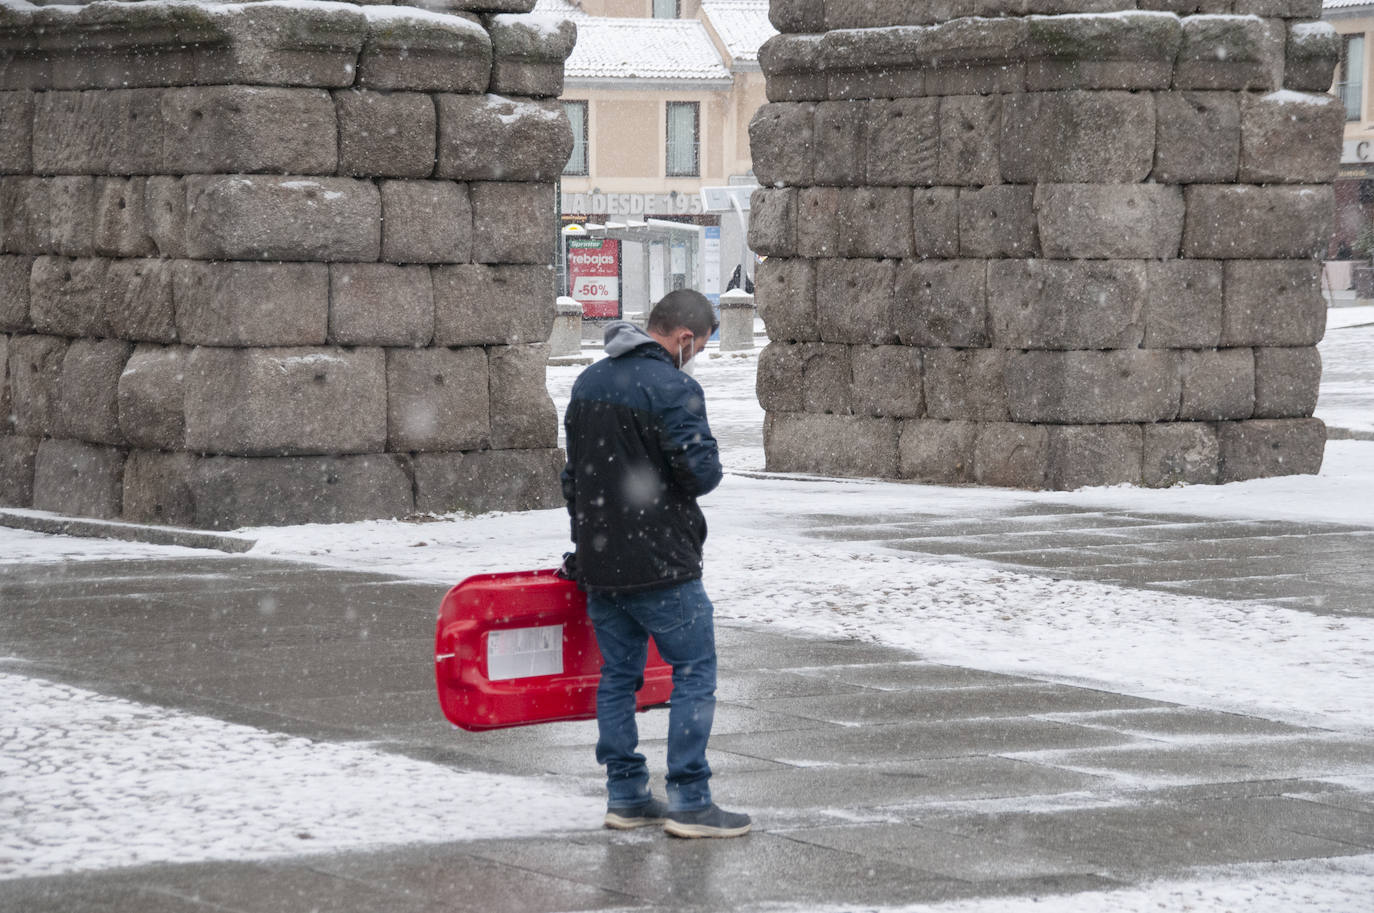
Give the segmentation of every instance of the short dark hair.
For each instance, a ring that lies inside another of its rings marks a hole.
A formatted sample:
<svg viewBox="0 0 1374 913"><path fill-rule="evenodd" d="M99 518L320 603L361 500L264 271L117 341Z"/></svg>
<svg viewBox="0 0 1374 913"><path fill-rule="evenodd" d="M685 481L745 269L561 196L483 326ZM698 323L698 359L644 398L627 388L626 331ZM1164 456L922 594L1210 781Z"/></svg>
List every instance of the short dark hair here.
<svg viewBox="0 0 1374 913"><path fill-rule="evenodd" d="M663 334L668 334L685 327L701 337L708 337L718 328L711 301L699 292L689 289L679 289L667 294L653 307L648 320L648 329Z"/></svg>

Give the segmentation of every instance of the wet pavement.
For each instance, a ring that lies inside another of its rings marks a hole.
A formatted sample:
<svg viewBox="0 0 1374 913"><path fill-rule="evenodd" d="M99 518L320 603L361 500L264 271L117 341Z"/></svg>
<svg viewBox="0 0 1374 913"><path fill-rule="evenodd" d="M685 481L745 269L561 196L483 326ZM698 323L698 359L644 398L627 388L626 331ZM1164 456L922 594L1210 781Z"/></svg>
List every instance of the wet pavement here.
<svg viewBox="0 0 1374 913"><path fill-rule="evenodd" d="M1374 854L1374 734L1350 734L1021 677L931 663L904 651L851 641L824 641L722 626L720 703L711 754L720 802L755 814L756 832L736 841L677 841L654 832L605 832L591 819L584 830L537 838L458 841L244 861L146 865L0 882L0 910L28 913L103 911L374 911L737 910L768 906L889 905L995 895L1039 896L1185 877L1199 866ZM244 556L0 566L0 638L6 671L311 740L352 743L470 771L568 778L587 797L600 792L593 722L565 723L479 734L454 731L437 714L430 660L433 618L443 587ZM1042 506L977 517L812 517L812 536L879 542L927 554L992 561L1020 570L1221 598L1272 602L1322 614L1372 614L1374 530L1333 525L1215 520ZM658 709L640 718L651 767L662 768L667 713Z"/></svg>

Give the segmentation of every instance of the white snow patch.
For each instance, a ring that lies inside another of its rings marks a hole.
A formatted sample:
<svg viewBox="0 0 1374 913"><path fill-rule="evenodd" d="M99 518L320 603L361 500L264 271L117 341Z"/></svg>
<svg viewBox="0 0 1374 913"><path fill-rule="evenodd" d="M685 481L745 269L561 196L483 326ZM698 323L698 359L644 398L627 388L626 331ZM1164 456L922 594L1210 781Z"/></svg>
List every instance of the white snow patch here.
<svg viewBox="0 0 1374 913"><path fill-rule="evenodd" d="M0 672L0 804L6 824L0 835L0 880L159 862L262 859L376 846L531 836L597 827L603 800L576 795L578 785L555 778L525 778L463 771L379 751L357 743L319 743L18 675Z"/></svg>
<svg viewBox="0 0 1374 913"><path fill-rule="evenodd" d="M486 37L487 33L480 25L460 16L409 6L388 6L366 5L359 8L370 22L381 24L408 22L443 26L459 30L473 32Z"/></svg>
<svg viewBox="0 0 1374 913"><path fill-rule="evenodd" d="M1337 100L1334 96L1324 93L1307 93L1285 89L1262 95L1262 101L1283 105L1299 105L1322 106L1337 104Z"/></svg>

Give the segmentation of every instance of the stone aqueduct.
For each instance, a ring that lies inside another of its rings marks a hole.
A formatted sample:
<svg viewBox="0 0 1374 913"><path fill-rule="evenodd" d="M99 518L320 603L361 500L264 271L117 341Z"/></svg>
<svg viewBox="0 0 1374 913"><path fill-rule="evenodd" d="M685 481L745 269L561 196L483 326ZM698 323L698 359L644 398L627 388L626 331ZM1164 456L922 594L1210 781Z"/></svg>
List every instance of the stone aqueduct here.
<svg viewBox="0 0 1374 913"><path fill-rule="evenodd" d="M572 141L558 98L574 28L528 14L534 0L424 0L429 11L375 4L99 2L76 8L2 1L0 17L0 393L0 504L131 520L218 527L557 505L557 419L543 381L553 311L554 188ZM769 469L1028 487L1217 482L1318 469L1325 436L1314 410L1325 311L1318 286L1344 114L1328 90L1339 47L1314 0L772 0L777 35L761 52L770 98L750 128L757 176L750 243L762 255L757 297L772 341L758 360Z"/></svg>

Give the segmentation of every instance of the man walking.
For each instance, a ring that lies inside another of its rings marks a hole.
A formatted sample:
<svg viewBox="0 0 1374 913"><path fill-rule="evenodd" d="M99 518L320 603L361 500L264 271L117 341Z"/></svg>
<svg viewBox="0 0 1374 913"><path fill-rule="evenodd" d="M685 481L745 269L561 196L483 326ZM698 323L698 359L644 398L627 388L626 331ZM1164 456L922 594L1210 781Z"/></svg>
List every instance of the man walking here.
<svg viewBox="0 0 1374 913"><path fill-rule="evenodd" d="M568 461L561 477L576 546L576 579L588 596L588 611L604 661L597 697L598 761L607 768L608 809L604 824L619 830L661 824L667 833L682 837L734 837L750 830L749 816L725 811L712 804L706 751L715 707L716 663L712 605L701 582L706 523L695 499L715 489L722 477L717 445L706 419L703 388L681 369L703 349L716 324L709 300L694 290L677 290L664 297L651 311L647 332L625 321L605 329L605 358L583 372L574 385L565 420ZM673 672L667 755L667 803L652 796L645 757L637 752L636 692L641 685L650 635Z"/></svg>

